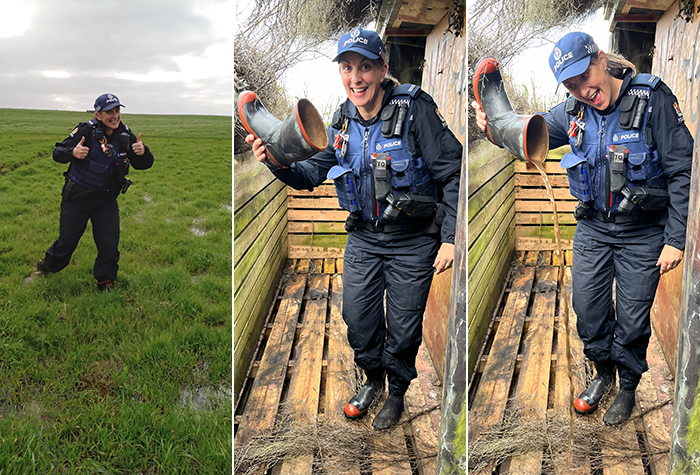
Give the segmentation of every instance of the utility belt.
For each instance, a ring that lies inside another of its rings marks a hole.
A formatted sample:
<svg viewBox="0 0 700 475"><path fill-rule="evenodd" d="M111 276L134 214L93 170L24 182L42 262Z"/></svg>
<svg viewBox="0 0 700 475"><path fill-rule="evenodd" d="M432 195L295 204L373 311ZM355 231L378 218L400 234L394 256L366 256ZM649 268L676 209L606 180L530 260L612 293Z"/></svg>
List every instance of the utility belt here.
<svg viewBox="0 0 700 475"><path fill-rule="evenodd" d="M658 209L646 211L640 211L636 210L626 214L603 212L592 208L586 203L580 201L574 212L574 216L577 221L583 219L595 219L607 223L621 224L634 222L639 223L652 223L663 224L660 219L666 216L662 209Z"/></svg>
<svg viewBox="0 0 700 475"><path fill-rule="evenodd" d="M346 232L351 232L357 229L365 229L376 233L413 232L422 231L428 235L435 235L439 234L441 225L444 218L444 207L440 204L435 205L433 201L434 206L433 213L429 215L395 221L379 223L374 223L366 221L358 213L350 213L346 219L345 228Z"/></svg>
<svg viewBox="0 0 700 475"><path fill-rule="evenodd" d="M62 201L77 201L110 197L117 197L120 192L125 194L132 182L127 178L125 178L123 183L116 193L105 190L96 190L85 187L75 182L67 176L67 171L63 174L66 177L64 186L62 190Z"/></svg>

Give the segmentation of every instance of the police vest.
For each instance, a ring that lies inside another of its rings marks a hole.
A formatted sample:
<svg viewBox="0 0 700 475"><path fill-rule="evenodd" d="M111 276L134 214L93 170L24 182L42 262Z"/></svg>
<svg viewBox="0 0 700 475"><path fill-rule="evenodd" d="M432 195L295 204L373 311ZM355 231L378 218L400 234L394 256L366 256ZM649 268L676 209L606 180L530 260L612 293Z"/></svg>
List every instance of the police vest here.
<svg viewBox="0 0 700 475"><path fill-rule="evenodd" d="M666 181L661 164L661 159L657 150L653 150L647 145L646 134L646 127L651 108L651 98L661 83L660 78L650 74L638 74L632 78L625 94L616 110L607 116L601 116L593 107L583 106L583 119L585 126L580 147L574 146L574 138L569 138L572 152L565 155L561 161L561 167L567 170L571 195L587 203L598 211L615 213L624 197L622 193L610 192L611 170L610 146L623 145L628 150L626 178L626 187L644 186L666 189ZM642 114L639 128L630 127L637 106ZM639 101L646 101L646 108L639 107Z"/></svg>
<svg viewBox="0 0 700 475"><path fill-rule="evenodd" d="M73 159L66 176L80 186L90 189L112 191L108 188L114 184L113 178L119 167L124 167L123 176L128 172L128 165L127 152L129 141L128 127L124 124L125 129L113 143L108 143L100 124L95 118L87 122L92 131L92 142L88 156L81 160Z"/></svg>
<svg viewBox="0 0 700 475"><path fill-rule="evenodd" d="M421 156L416 156L410 152L408 143L409 127L414 101L420 92L420 87L410 84L403 84L393 89L389 102L382 110L378 121L367 127L362 126L356 116L347 118L347 148L343 157L340 150L336 150L337 165L329 170L327 178L334 180L340 206L349 212L360 214L364 221L383 223L382 216L387 205L386 200L377 200L375 196L374 177L375 171L372 164L372 156L377 153L386 153L388 157L386 171L392 194L410 192L428 195L436 199L437 191L427 167ZM386 112L391 109L395 113L403 107L406 112L400 135L387 137L382 134L382 128L385 123L393 120L394 115Z"/></svg>

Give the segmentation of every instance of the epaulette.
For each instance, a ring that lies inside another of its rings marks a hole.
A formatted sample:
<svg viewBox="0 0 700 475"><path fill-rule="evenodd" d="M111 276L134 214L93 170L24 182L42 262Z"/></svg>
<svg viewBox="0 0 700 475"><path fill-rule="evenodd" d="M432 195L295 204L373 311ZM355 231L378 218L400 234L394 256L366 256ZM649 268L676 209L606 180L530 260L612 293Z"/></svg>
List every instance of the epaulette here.
<svg viewBox="0 0 700 475"><path fill-rule="evenodd" d="M659 87L662 82L660 77L647 73L640 73L635 75L632 79L630 83L630 87L635 86L645 86L649 87L653 90L655 90Z"/></svg>
<svg viewBox="0 0 700 475"><path fill-rule="evenodd" d="M414 99L417 97L421 90L419 86L412 84L406 83L408 84L402 84L394 88L391 94L392 96L407 95Z"/></svg>

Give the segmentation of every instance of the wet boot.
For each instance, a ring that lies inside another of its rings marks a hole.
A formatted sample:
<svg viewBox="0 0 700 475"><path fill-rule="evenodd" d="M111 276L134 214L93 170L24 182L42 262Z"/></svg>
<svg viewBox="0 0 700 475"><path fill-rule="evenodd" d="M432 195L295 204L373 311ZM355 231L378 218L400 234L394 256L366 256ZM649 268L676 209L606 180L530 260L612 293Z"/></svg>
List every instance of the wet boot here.
<svg viewBox="0 0 700 475"><path fill-rule="evenodd" d="M599 402L608 388L614 384L615 380L615 364L610 360L602 362L597 362L596 365L597 374L591 383L579 396L574 403L574 410L580 414L587 414L596 410Z"/></svg>
<svg viewBox="0 0 700 475"><path fill-rule="evenodd" d="M344 408L344 413L347 418L354 419L362 418L366 414L374 399L382 390L384 386L384 371L380 369L374 370L366 371L366 380L364 384L357 394L351 398Z"/></svg>
<svg viewBox="0 0 700 475"><path fill-rule="evenodd" d="M378 430L385 430L391 428L399 421L404 405L404 399L403 395L398 395L390 393L384 405L373 421L372 426Z"/></svg>
<svg viewBox="0 0 700 475"><path fill-rule="evenodd" d="M294 110L282 122L270 114L254 92L244 91L239 95L238 104L238 113L242 124L249 133L262 140L265 147L268 160L273 169L286 168L294 162L305 160L326 148L328 144L328 136L322 118L311 102L306 99L301 99L297 104Z"/></svg>
<svg viewBox="0 0 700 475"><path fill-rule="evenodd" d="M487 130L488 139L496 145L507 150L518 158L531 162L543 162L547 155L549 147L549 138L546 120L540 115L517 115L513 110L505 90L497 59L487 57L480 60L476 66L473 82L475 97L487 116Z"/></svg>
<svg viewBox="0 0 700 475"><path fill-rule="evenodd" d="M621 389L614 401L603 417L603 422L608 425L617 425L622 423L629 419L635 404L635 389L631 390Z"/></svg>

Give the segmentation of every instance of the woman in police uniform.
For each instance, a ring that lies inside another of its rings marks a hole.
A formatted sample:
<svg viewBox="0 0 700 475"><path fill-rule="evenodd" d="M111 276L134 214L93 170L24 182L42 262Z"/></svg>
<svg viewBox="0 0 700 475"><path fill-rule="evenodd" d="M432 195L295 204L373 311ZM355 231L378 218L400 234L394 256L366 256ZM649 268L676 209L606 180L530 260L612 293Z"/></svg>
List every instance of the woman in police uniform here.
<svg viewBox="0 0 700 475"><path fill-rule="evenodd" d="M675 96L658 77L648 74L637 74L633 65L619 56L601 52L590 35L574 31L559 39L550 57L550 66L559 84L563 84L573 97L544 114L548 124L550 149L570 144L573 151L562 158L561 166L567 170L571 193L580 200L575 215L578 220L573 246L573 306L578 318L577 325L586 356L595 363L597 374L588 388L581 393L574 403L576 411L585 414L595 410L606 389L614 384L616 368L621 389L603 419L609 425L620 424L629 418L634 405L635 391L643 372L647 371L646 351L651 333L650 313L660 276L678 266L684 255L693 139L686 127ZM485 129L487 118L477 103L473 103L480 128ZM616 283L616 306L613 305L613 279Z"/></svg>
<svg viewBox="0 0 700 475"><path fill-rule="evenodd" d="M117 196L125 192L131 182L126 177L130 165L137 169L146 169L152 166L154 158L147 146L141 142L141 135L135 136L121 120L120 110L123 106L114 94L103 94L97 98L94 104L94 118L78 125L64 142L57 143L53 155L54 160L60 163L70 163L62 195L59 237L47 251L45 257L39 260L35 275L58 272L68 265L71 257L90 219L93 227L93 236L98 252L93 271L99 290L110 290L117 278L119 254L118 248L120 229Z"/></svg>
<svg viewBox="0 0 700 475"><path fill-rule="evenodd" d="M442 119L432 98L415 85L400 85L389 76L384 45L376 32L355 28L340 39L335 61L339 63L340 77L348 98L341 106L328 129L329 147L308 160L280 169L267 161L262 141L249 134L247 141L253 145L255 157L270 167L276 177L296 189L311 189L329 178L335 181L340 205L351 213L345 226L349 233L345 252L343 282L343 317L348 327L348 338L355 354L355 361L366 373L365 385L345 406L346 417L362 418L388 378L390 396L372 423L376 429L386 429L396 424L403 409L403 397L412 379L416 378L415 360L422 338L422 318L433 275L452 267L462 147ZM386 290L386 315L383 307Z"/></svg>

